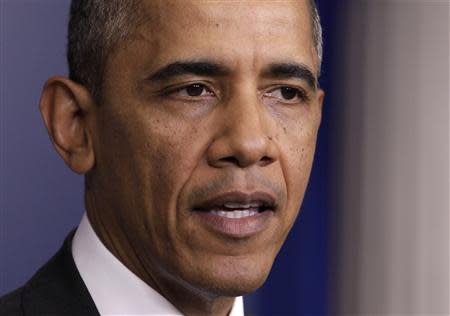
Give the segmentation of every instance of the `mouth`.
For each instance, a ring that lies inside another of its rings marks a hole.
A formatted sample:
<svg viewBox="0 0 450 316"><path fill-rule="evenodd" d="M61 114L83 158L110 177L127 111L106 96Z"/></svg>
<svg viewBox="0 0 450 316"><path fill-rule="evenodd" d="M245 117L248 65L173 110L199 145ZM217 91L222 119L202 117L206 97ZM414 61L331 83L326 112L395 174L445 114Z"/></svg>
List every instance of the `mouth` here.
<svg viewBox="0 0 450 316"><path fill-rule="evenodd" d="M233 192L221 195L200 203L195 206L192 210L206 227L216 233L230 237L244 238L254 235L265 229L269 224L277 207L275 199L269 194L261 192L250 193L250 194L239 192Z"/></svg>

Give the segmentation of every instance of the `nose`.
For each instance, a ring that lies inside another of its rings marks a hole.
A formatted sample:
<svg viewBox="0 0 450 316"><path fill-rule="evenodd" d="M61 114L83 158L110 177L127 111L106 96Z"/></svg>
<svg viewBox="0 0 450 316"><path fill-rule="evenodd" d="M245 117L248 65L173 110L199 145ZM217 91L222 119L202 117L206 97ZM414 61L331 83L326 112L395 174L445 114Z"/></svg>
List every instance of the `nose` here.
<svg viewBox="0 0 450 316"><path fill-rule="evenodd" d="M233 166L241 168L245 168L253 165L264 166L268 165L274 162L278 159L278 149L273 132L273 120L264 105L259 103L257 96L239 96L229 100L223 107L218 114L216 122L216 136L208 149L207 156L208 164L214 167L219 168Z"/></svg>

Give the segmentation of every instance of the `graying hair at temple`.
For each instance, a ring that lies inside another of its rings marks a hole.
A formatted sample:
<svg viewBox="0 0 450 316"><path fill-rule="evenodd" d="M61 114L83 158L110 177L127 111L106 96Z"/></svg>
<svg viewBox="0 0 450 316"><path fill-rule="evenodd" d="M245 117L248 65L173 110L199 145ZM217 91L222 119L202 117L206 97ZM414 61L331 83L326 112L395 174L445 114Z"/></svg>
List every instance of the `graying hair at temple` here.
<svg viewBox="0 0 450 316"><path fill-rule="evenodd" d="M101 91L105 65L109 54L128 36L144 21L140 4L141 0L72 0L71 4L68 31L67 58L69 66L69 78L87 87L97 100L101 97ZM317 55L319 74L322 58L322 30L318 10L314 0L308 0L310 4L312 21L312 36Z"/></svg>

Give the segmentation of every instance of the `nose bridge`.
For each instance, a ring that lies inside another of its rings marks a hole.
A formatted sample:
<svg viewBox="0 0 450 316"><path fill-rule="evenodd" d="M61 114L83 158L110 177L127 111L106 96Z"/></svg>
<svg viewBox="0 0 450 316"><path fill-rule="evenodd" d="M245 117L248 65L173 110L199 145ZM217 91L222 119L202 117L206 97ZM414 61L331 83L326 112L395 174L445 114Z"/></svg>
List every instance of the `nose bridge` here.
<svg viewBox="0 0 450 316"><path fill-rule="evenodd" d="M229 99L225 107L226 117L227 118L225 132L231 142L236 146L262 146L268 136L267 131L268 126L266 120L265 110L259 102L257 95L253 95L250 93L241 93L235 95Z"/></svg>
<svg viewBox="0 0 450 316"><path fill-rule="evenodd" d="M270 118L265 107L259 101L257 93L251 93L257 89L241 87L238 91L232 94L224 103L220 112L220 135L213 144L210 153L210 162L219 166L227 166L231 164L241 167L245 167L254 164L261 164L265 165L275 160L276 155L270 129Z"/></svg>

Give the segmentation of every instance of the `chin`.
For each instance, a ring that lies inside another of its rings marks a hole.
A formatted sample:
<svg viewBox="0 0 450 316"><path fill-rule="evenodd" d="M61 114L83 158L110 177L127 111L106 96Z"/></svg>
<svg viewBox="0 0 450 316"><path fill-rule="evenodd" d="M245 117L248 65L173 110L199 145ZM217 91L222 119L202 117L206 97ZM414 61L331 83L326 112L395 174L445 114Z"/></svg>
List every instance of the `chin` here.
<svg viewBox="0 0 450 316"><path fill-rule="evenodd" d="M223 280L213 288L210 291L219 296L236 297L246 295L254 292L263 285L267 278L269 273L264 273L266 274L256 276L252 275L236 275L231 279L225 279Z"/></svg>
<svg viewBox="0 0 450 316"><path fill-rule="evenodd" d="M268 260L249 260L249 258L241 259L237 257L228 257L203 269L199 269L200 274L195 275L195 280L191 280L191 284L200 289L213 295L220 296L235 297L245 295L253 292L262 286L266 280L270 272L273 262L273 258Z"/></svg>

